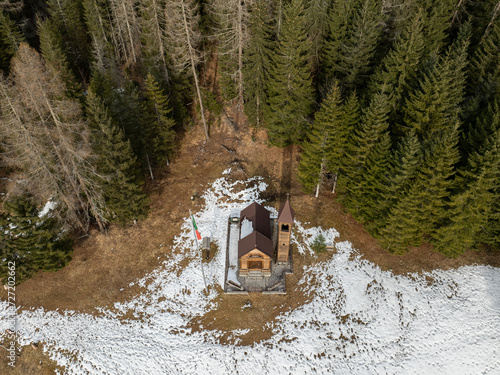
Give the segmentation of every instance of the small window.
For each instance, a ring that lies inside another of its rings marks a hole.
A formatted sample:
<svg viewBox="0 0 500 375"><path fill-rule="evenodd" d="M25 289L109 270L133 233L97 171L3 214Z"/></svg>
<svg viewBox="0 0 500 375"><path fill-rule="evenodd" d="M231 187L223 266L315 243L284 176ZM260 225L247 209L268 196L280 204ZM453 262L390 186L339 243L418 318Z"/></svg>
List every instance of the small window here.
<svg viewBox="0 0 500 375"><path fill-rule="evenodd" d="M281 231L284 232L289 232L289 225L287 224L282 224L281 227Z"/></svg>

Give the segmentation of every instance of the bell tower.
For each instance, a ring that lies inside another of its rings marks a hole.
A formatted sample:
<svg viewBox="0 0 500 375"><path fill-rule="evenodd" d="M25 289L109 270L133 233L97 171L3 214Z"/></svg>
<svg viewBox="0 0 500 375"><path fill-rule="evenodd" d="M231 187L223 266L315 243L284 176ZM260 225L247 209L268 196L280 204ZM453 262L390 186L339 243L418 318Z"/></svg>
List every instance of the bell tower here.
<svg viewBox="0 0 500 375"><path fill-rule="evenodd" d="M279 263L283 263L288 262L290 250L291 231L294 221L294 211L290 204L288 195L287 199L279 211L278 218L278 236L277 257L276 261Z"/></svg>

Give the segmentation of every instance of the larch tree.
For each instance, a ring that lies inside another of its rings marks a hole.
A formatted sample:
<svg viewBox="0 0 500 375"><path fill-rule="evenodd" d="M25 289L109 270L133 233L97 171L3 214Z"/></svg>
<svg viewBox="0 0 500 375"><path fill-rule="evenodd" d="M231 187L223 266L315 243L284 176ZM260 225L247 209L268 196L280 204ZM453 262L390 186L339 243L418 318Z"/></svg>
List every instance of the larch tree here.
<svg viewBox="0 0 500 375"><path fill-rule="evenodd" d="M111 59L113 65L121 61L115 34L112 31L112 20L110 16L110 12L108 7L107 0L83 0L85 25L91 41L93 60L93 65L97 67L101 72L109 67Z"/></svg>
<svg viewBox="0 0 500 375"><path fill-rule="evenodd" d="M260 127L263 122L264 109L267 102L267 84L269 77L270 62L272 49L271 35L272 33L269 16L269 9L266 2L261 0L256 2L253 6L249 22L249 29L250 39L243 55L243 73L245 84L244 94L245 98L244 106L246 114L250 122L255 126Z"/></svg>
<svg viewBox="0 0 500 375"><path fill-rule="evenodd" d="M201 60L201 50L200 46L201 38L201 34L199 28L199 14L197 4L192 0L173 0L168 2L165 10L168 21L166 25L166 32L168 49L172 62L172 68L178 76L183 75L188 75L193 79L199 106L200 106L200 115L204 128L205 139L209 140L208 127L205 117L205 110L202 97L200 83L198 77L197 67Z"/></svg>
<svg viewBox="0 0 500 375"><path fill-rule="evenodd" d="M126 66L130 66L137 63L139 57L141 52L140 32L139 23L137 19L136 8L136 2L133 0L109 0L109 7L111 15L113 40L115 44L120 57L120 61Z"/></svg>
<svg viewBox="0 0 500 375"><path fill-rule="evenodd" d="M243 56L244 50L250 38L248 28L249 10L254 0L214 0L212 6L212 10L218 25L215 31L215 36L218 42L218 63L221 89L223 93L224 99L230 101L236 99L237 103L240 107L243 105L245 87L243 69Z"/></svg>
<svg viewBox="0 0 500 375"><path fill-rule="evenodd" d="M307 35L303 13L303 4L301 0L293 0L285 9L285 17L280 36L277 49L273 56L268 85L268 103L266 116L269 142L280 147L293 143L297 143L304 138L309 126L309 117L312 112L315 101L311 75L310 52L310 44L307 39Z"/></svg>
<svg viewBox="0 0 500 375"><path fill-rule="evenodd" d="M3 125L2 130L6 144L4 158L7 164L21 171L26 182L24 187L40 202L46 202L51 195L58 204L58 213L61 219L86 231L92 217L103 230L105 222L105 205L100 186L96 182L96 175L93 156L88 140L88 128L82 117L81 107L78 101L66 98L64 94L65 85L55 71L48 68L37 52L25 44L21 44L12 64L11 81L3 80L1 86L1 109Z"/></svg>

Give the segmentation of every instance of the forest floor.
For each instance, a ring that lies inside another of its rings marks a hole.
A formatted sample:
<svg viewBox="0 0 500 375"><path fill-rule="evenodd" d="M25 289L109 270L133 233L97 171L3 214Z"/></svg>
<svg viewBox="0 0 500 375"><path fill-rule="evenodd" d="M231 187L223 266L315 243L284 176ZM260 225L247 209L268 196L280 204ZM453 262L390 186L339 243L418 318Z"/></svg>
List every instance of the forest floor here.
<svg viewBox="0 0 500 375"><path fill-rule="evenodd" d="M244 179L254 176L262 176L268 187L263 196L268 205L278 208L287 194L291 193L291 202L300 221L308 225L336 228L340 234L340 241L349 240L363 258L379 266L381 270L390 270L395 274L419 273L436 269L447 270L465 265L480 264L500 267L500 254L483 251L470 251L454 260L434 252L428 244L412 250L402 256L392 255L380 248L379 244L350 215L346 213L325 184L318 198L302 193L295 176L300 151L295 147L280 149L267 145L265 131L252 132L247 129L240 129L224 115L220 125L211 129L211 139L206 143L201 128L195 128L188 131L175 159L165 171L156 175L155 181L150 181L146 186L151 198L151 213L145 221L121 227L112 225L106 234L92 230L89 237L77 239L72 261L63 269L53 273L41 272L16 288L16 301L21 310L41 308L48 310L72 310L100 316L100 308L111 308L115 303L128 301L143 291L142 287L129 285L156 269L161 262L175 255L169 250L191 208L195 212L202 203L199 195L231 166L231 180ZM326 253L318 256L300 255L294 247L294 274L287 276L287 288L289 292L286 296L251 294L247 296L230 296L220 293L216 300L219 307L192 321L190 327L194 332L208 328L228 334L220 340L230 342L231 331L238 329L249 329L251 334L242 336L239 345L250 345L269 338L272 332L261 324L272 321L282 313L293 310L310 299L297 284L302 277L304 266L328 259L332 254ZM39 351L25 346L14 373L25 374L53 374L56 365ZM254 307L237 315L234 314L248 299ZM0 373L5 373L6 363L3 355L0 361ZM6 292L1 288L0 299L6 300Z"/></svg>

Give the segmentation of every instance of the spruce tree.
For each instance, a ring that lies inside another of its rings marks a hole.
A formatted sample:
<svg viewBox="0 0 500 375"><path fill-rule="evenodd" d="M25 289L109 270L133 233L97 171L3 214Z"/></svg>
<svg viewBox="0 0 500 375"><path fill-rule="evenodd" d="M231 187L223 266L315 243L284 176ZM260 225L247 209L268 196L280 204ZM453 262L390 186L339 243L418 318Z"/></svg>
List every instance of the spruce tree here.
<svg viewBox="0 0 500 375"><path fill-rule="evenodd" d="M343 200L355 217L367 220L372 220L376 205L386 181L384 175L388 167L391 143L388 131L388 114L390 109L386 94L376 94L361 119L360 126L352 135L350 151L348 155L348 168L346 172L348 183L346 187L347 193Z"/></svg>
<svg viewBox="0 0 500 375"><path fill-rule="evenodd" d="M361 0L339 0L334 2L328 13L329 31L325 40L321 56L321 62L324 79L327 79L327 84L333 81L336 70L336 68L339 64L342 52L342 46L344 42L350 35L352 27L352 23L357 11L361 4Z"/></svg>
<svg viewBox="0 0 500 375"><path fill-rule="evenodd" d="M419 246L422 242L422 233L420 228L419 211L419 203L415 198L418 192L416 186L411 186L408 190L400 192L401 198L396 205L391 208L386 219L386 224L376 232L381 241L383 247L392 253L399 254L404 254L409 246Z"/></svg>
<svg viewBox="0 0 500 375"><path fill-rule="evenodd" d="M402 198L402 194L407 192L415 177L422 162L423 155L422 154L421 144L415 132L411 129L406 136L402 138L393 154L392 159L391 167L387 169L388 176L387 185L383 190L379 208L380 216L385 216L387 210L394 206Z"/></svg>
<svg viewBox="0 0 500 375"><path fill-rule="evenodd" d="M433 140L429 143L424 157L424 161L421 167L414 183L417 190L414 199L419 205L417 217L420 221L420 225L421 233L430 234L434 229L447 215L447 209L448 199L457 187L457 181L454 177L456 173L456 165L459 160L458 143L459 129L458 124L451 129L443 132L441 136L435 136Z"/></svg>
<svg viewBox="0 0 500 375"><path fill-rule="evenodd" d="M86 97L87 105L86 110L87 118L92 130L92 146L98 157L97 163L99 175L103 179L102 183L104 192L104 196L108 210L107 219L122 224L129 222L135 219L143 219L147 213L147 199L141 188L142 183L136 161L129 141L125 139L123 132L113 123L99 97L90 90Z"/></svg>
<svg viewBox="0 0 500 375"><path fill-rule="evenodd" d="M303 139L309 125L309 118L314 104L314 93L311 76L311 68L309 60L310 50L305 27L305 20L303 14L303 0L293 0L285 9L285 18L281 31L277 51L273 56L268 85L268 104L267 123L269 143L282 147L292 143L296 143Z"/></svg>
<svg viewBox="0 0 500 375"><path fill-rule="evenodd" d="M341 150L345 142L345 134L342 134L343 126L342 119L342 110L340 94L340 90L338 86L334 85L331 91L322 104L320 109L316 114L309 136L308 141L304 143L300 162L298 170L298 179L302 183L304 191L311 193L315 187L319 187L322 174L325 170L328 160L336 151L338 146Z"/></svg>
<svg viewBox="0 0 500 375"><path fill-rule="evenodd" d="M170 114L171 110L168 104L168 99L161 89L159 84L151 74L148 74L145 82L146 96L146 112L149 116L146 125L145 138L147 153L154 163L160 165L168 163L174 151L174 145L175 133L174 129L175 123Z"/></svg>
<svg viewBox="0 0 500 375"><path fill-rule="evenodd" d="M8 72L10 65L10 61L15 54L17 50L20 43L24 41L24 38L15 22L6 14L0 9L0 67L4 72Z"/></svg>
<svg viewBox="0 0 500 375"><path fill-rule="evenodd" d="M89 72L89 43L84 23L82 0L48 0L47 3L50 19L59 32L62 39L61 47L65 50L71 70L76 73L82 73L83 78Z"/></svg>
<svg viewBox="0 0 500 375"><path fill-rule="evenodd" d="M498 182L500 178L500 130L488 138L487 147L471 156L467 168L461 171L460 185L462 189L450 199L445 216L440 224L432 233L432 241L436 250L448 256L456 256L461 254L467 249L474 248L479 242L483 240L493 246L498 246L500 237L498 217L498 207L499 193Z"/></svg>
<svg viewBox="0 0 500 375"><path fill-rule="evenodd" d="M363 84L372 72L375 53L379 43L383 29L384 17L381 6L381 1L377 0L363 0L362 5L357 11L354 17L346 38L341 41L340 53L338 62L333 67L334 76L338 78L347 91L357 88L362 88Z"/></svg>
<svg viewBox="0 0 500 375"><path fill-rule="evenodd" d="M325 0L308 0L304 13L305 21L308 32L308 39L311 44L311 60L315 71L318 70L320 62L320 52L321 52L327 35L329 30L329 20L328 13L331 1Z"/></svg>
<svg viewBox="0 0 500 375"><path fill-rule="evenodd" d="M74 74L71 70L67 60L66 53L63 48L64 41L59 31L51 19L44 21L39 20L38 27L38 34L40 38L40 49L44 58L49 65L53 69L60 75L65 85L66 95L70 98L79 98L81 94L81 86L76 79Z"/></svg>
<svg viewBox="0 0 500 375"><path fill-rule="evenodd" d="M370 84L370 88L372 93L380 92L388 95L388 99L391 106L391 112L395 112L402 100L406 98L408 93L415 84L420 63L424 50L424 38L422 30L423 25L421 12L418 12L407 25L405 29L395 42L392 48L389 52L382 60L379 67L371 77Z"/></svg>
<svg viewBox="0 0 500 375"><path fill-rule="evenodd" d="M269 78L269 74L271 50L271 34L272 32L268 15L269 11L265 1L258 1L253 7L250 17L249 24L249 29L250 39L243 56L244 59L243 72L245 84L245 99L244 106L245 112L251 124L258 127L262 126L267 98L266 86Z"/></svg>
<svg viewBox="0 0 500 375"><path fill-rule="evenodd" d="M465 71L467 64L467 51L469 44L470 29L469 25L465 25L456 40L434 70L423 78L417 91L411 94L406 103L405 114L406 129L413 128L422 139L431 139L443 131L455 125L458 120L461 108L460 106L464 99Z"/></svg>
<svg viewBox="0 0 500 375"><path fill-rule="evenodd" d="M16 197L4 204L7 213L0 214L0 261L0 276L6 284L10 262L15 262L15 280L17 284L31 277L38 271L55 271L65 266L71 259L73 241L68 235L60 230L50 213L42 216L33 203L26 197Z"/></svg>
<svg viewBox="0 0 500 375"><path fill-rule="evenodd" d="M483 38L478 48L474 51L468 71L467 96L467 100L464 106L462 117L469 132L473 132L476 127L476 119L482 115L483 110L500 102L500 47L500 20L492 25L490 30Z"/></svg>
<svg viewBox="0 0 500 375"><path fill-rule="evenodd" d="M426 12L424 14L424 33L426 42L425 45L425 56L429 56L431 59L439 54L441 50L446 44L448 37L448 30L450 26L453 13L452 10L455 4L455 0L423 0L422 3Z"/></svg>
<svg viewBox="0 0 500 375"><path fill-rule="evenodd" d="M340 198L346 195L350 184L349 175L354 169L355 159L350 157L355 151L354 139L353 135L359 130L361 113L359 102L356 92L354 90L349 96L345 102L342 109L342 117L341 126L336 133L335 137L336 141L335 147L330 150L328 157L327 169L332 172L337 174L336 186Z"/></svg>

